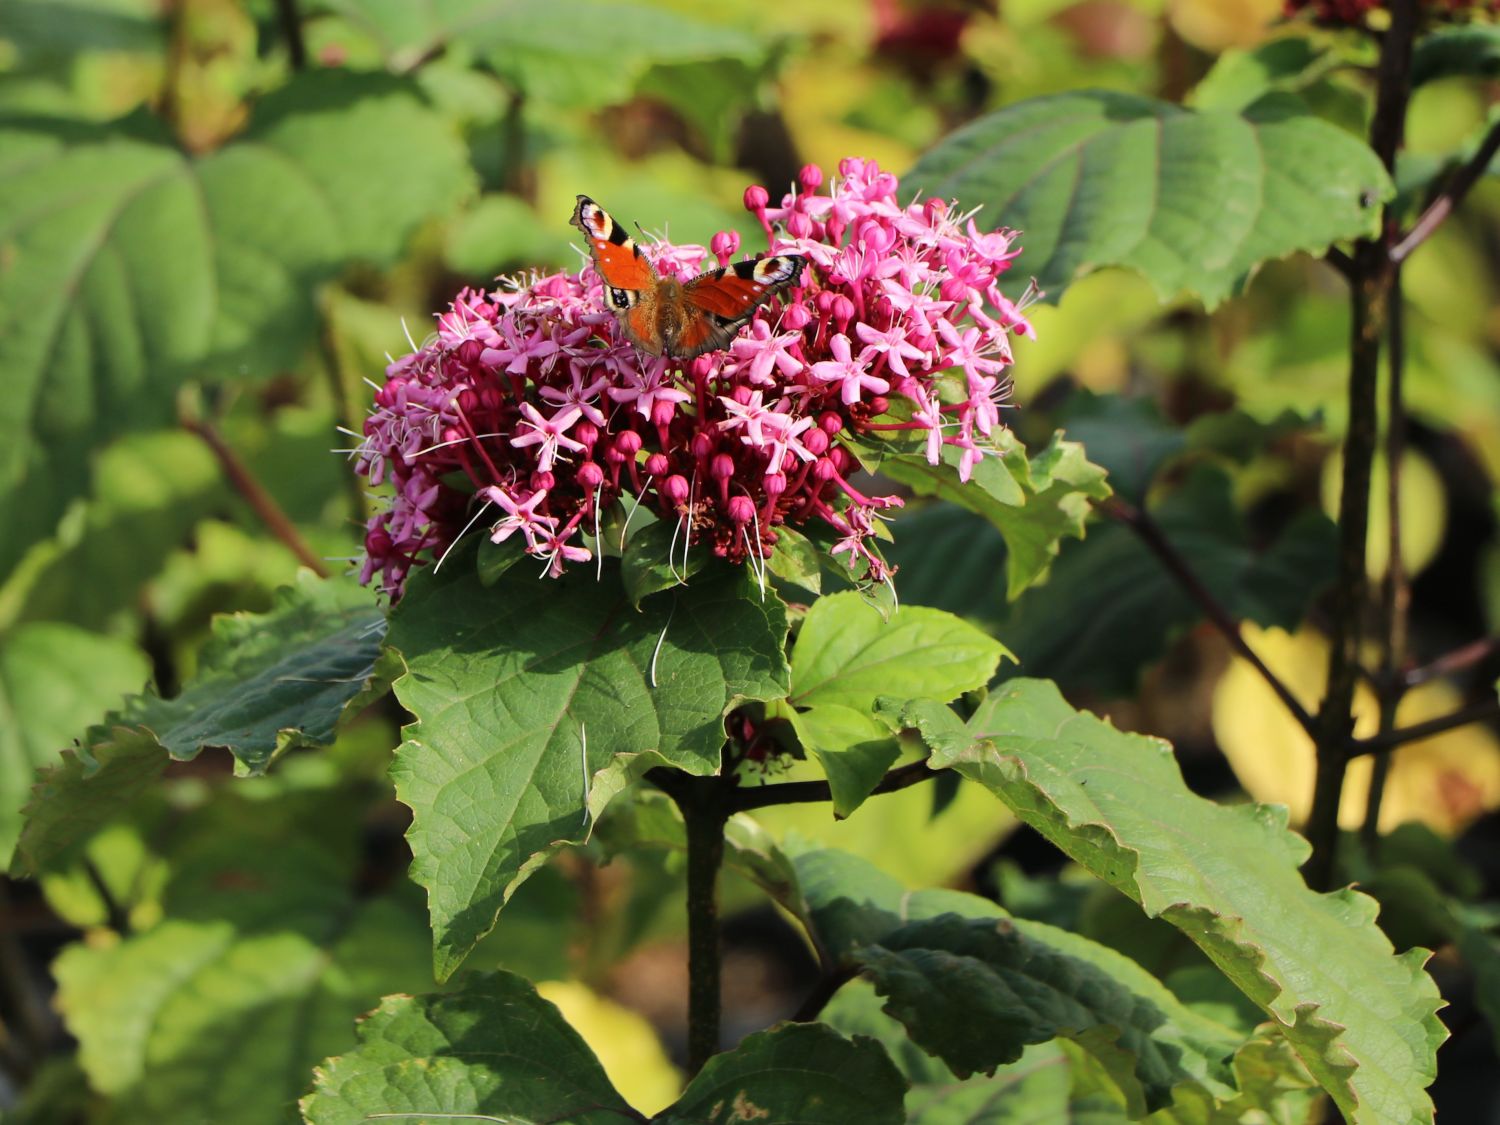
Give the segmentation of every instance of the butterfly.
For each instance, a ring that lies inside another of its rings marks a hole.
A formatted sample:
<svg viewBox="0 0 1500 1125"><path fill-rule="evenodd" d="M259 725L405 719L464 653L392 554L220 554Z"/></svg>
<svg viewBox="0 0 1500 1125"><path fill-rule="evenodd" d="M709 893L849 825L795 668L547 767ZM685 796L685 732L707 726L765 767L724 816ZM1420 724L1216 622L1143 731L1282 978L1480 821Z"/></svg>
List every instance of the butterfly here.
<svg viewBox="0 0 1500 1125"><path fill-rule="evenodd" d="M595 268L605 283L605 303L617 316L626 336L641 350L651 355L685 359L726 347L761 305L801 277L807 259L800 255L769 255L713 269L685 283L658 274L620 224L589 197L580 194L570 223L584 232Z"/></svg>

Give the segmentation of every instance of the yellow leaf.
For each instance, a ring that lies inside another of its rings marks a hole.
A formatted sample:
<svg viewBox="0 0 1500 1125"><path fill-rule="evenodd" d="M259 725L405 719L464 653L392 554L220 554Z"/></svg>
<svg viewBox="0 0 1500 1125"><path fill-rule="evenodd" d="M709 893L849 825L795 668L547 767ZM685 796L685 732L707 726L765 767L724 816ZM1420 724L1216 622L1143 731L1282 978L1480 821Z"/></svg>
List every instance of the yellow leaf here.
<svg viewBox="0 0 1500 1125"><path fill-rule="evenodd" d="M630 1105L644 1114L653 1115L676 1101L683 1087L682 1077L666 1055L652 1025L640 1015L594 992L578 981L541 982L537 987L540 995L557 1006L568 1023L578 1032L597 1056L611 1082Z"/></svg>
<svg viewBox="0 0 1500 1125"><path fill-rule="evenodd" d="M1431 562L1442 542L1446 520L1446 498L1441 478L1426 457L1409 449L1402 458L1400 501L1402 558L1408 575L1415 575ZM1372 469L1370 509L1366 556L1367 573L1374 579L1385 573L1389 556L1389 525L1386 495L1388 477L1385 456L1378 455ZM1323 508L1332 518L1337 518L1341 490L1342 456L1335 454L1325 462L1321 484Z"/></svg>
<svg viewBox="0 0 1500 1125"><path fill-rule="evenodd" d="M1283 0L1169 0L1168 19L1175 31L1191 44L1206 51L1218 52L1231 47L1250 47L1260 42L1265 36L1270 24L1283 13Z"/></svg>
<svg viewBox="0 0 1500 1125"><path fill-rule="evenodd" d="M1235 659L1218 684L1213 699L1213 728L1218 742L1243 787L1255 800L1288 805L1294 823L1305 821L1311 802L1315 765L1313 742L1275 697L1258 673L1241 659ZM1444 834L1453 835L1485 811L1500 807L1500 743L1484 726L1470 725L1396 750L1382 803L1379 826L1383 831L1415 819ZM1309 710L1316 710L1326 681L1328 641L1309 629L1295 634L1244 626L1245 640ZM1408 693L1397 710L1398 728L1452 712L1462 703L1458 693L1448 684L1433 682ZM1343 790L1339 823L1350 830L1362 824L1374 759L1368 754L1352 761ZM1362 684L1355 697L1356 734L1362 737L1375 733L1379 711L1373 694Z"/></svg>

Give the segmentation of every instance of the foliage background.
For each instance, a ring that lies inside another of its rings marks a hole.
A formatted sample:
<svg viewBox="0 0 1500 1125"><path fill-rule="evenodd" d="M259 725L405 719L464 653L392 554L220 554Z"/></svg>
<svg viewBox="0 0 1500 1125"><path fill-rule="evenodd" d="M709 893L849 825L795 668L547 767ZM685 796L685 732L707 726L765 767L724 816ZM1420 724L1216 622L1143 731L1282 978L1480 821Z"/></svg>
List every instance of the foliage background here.
<svg viewBox="0 0 1500 1125"><path fill-rule="evenodd" d="M949 131L998 106L1089 87L1235 109L1251 48L1288 33L1260 0L1024 0L997 5L850 0L821 4L465 0L419 7L392 0L304 0L300 62L280 22L288 5L227 0L8 0L0 13L0 362L7 376L0 478L0 855L10 856L35 773L148 682L168 700L237 651L234 618L209 639L215 613L273 613L321 638L336 620L346 643L318 654L354 679L381 676L368 645L374 603L348 584L277 600L302 563L346 572L369 501L332 447L350 445L381 369L463 283L581 259L565 217L580 190L625 219L696 242L731 226L758 244L739 194L752 181L779 191L801 166L861 154L903 174ZM99 832L37 879L6 881L0 906L0 1106L20 1120L152 1120L187 1101L226 1121L315 1062L352 1044L352 1021L382 994L432 989L429 937L386 767L403 715L388 697L341 732L245 731L240 771L285 754L275 773L227 784L234 757L216 749L166 767L166 786L138 779L92 813ZM1212 305L1124 268L1046 277L1057 303L1035 309L1036 341L1017 344L1015 431L1036 449L1060 426L1110 472L1116 493L1149 509L1308 707L1321 694L1321 595L1329 582L1349 321L1346 292L1327 265L1304 255L1266 264L1246 293ZM1296 824L1312 793L1311 746L1124 525L1100 521L1060 551L1048 581L1009 599L999 533L959 508L911 505L892 551L903 601L948 609L980 624L1075 703L1170 740L1198 792L1287 803ZM1431 657L1500 631L1500 561L1494 481L1500 470L1496 189L1487 183L1405 268L1412 446L1403 481L1403 554L1414 577L1412 648ZM681 1041L681 864L669 853L633 853L600 867L605 841L561 856L528 883L468 963L540 979L637 1106L671 1102ZM1494 830L1500 746L1482 724L1409 746L1397 755L1379 826L1392 834L1376 869L1349 868L1385 906L1381 921L1397 948L1434 947L1451 1030L1434 1095L1445 1112L1494 1101ZM969 787L917 787L843 822L821 807L765 809L768 829L855 851L908 886L959 885L1117 948L1161 976L1193 966L1191 950ZM797 1010L811 963L784 919L732 876L728 1002L731 1040ZM1495 92L1486 77L1424 82L1408 126L1410 192L1482 130ZM1328 121L1363 136L1369 112L1357 66L1299 69L1284 83ZM1444 712L1495 680L1494 658L1410 693L1402 723ZM145 712L166 744L195 750L190 707ZM1345 828L1361 824L1358 773L1347 792ZM1377 525L1369 569L1384 571Z"/></svg>

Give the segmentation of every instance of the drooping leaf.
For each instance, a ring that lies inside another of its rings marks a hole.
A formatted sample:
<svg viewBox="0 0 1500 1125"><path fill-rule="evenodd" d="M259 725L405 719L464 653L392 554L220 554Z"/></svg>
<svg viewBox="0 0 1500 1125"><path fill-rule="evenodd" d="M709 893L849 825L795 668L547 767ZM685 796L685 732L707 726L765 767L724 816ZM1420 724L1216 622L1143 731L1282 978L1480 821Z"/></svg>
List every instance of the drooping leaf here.
<svg viewBox="0 0 1500 1125"><path fill-rule="evenodd" d="M784 607L773 595L761 600L746 568L713 567L696 576L689 585L633 608L611 563L602 582L583 572L544 582L515 569L487 588L461 569L414 580L392 622L390 643L406 664L395 692L418 721L409 728L393 769L400 799L412 808L413 878L428 889L438 973L445 978L494 923L509 894L557 844L585 839L589 822L617 790L649 765L667 763L700 775L716 772L724 736L722 717L738 699L779 699L787 690Z"/></svg>
<svg viewBox="0 0 1500 1125"><path fill-rule="evenodd" d="M301 76L262 101L245 136L217 152L194 160L143 126L111 129L41 118L0 122L0 233L8 265L0 276L0 364L8 373L8 393L0 404L0 422L10 436L0 453L0 515L7 529L0 552L0 574L9 570L26 546L50 533L67 502L86 488L89 452L122 433L170 423L177 389L187 377L267 377L294 365L312 339L318 318L312 288L355 259L391 262L419 221L450 206L470 182L462 146L449 126L420 103L409 86L388 78L325 70Z"/></svg>
<svg viewBox="0 0 1500 1125"><path fill-rule="evenodd" d="M1167 422L1151 398L1117 395L1098 395L1083 390L1069 399L1063 412L1062 422L1069 438L1082 444L1090 460L1106 470L1111 488L1134 503L1140 503L1161 466L1181 451L1186 445L1185 433Z"/></svg>
<svg viewBox="0 0 1500 1125"><path fill-rule="evenodd" d="M900 746L890 729L865 710L831 702L805 711L793 712L791 722L802 747L818 761L830 783L834 815L841 817L849 816L868 797L886 772L900 756Z"/></svg>
<svg viewBox="0 0 1500 1125"><path fill-rule="evenodd" d="M821 568L818 550L808 537L792 528L783 526L776 529L777 541L766 564L772 574L814 594L821 593Z"/></svg>
<svg viewBox="0 0 1500 1125"><path fill-rule="evenodd" d="M256 1125L280 1119L304 1088L316 1061L354 1041L353 1021L388 988L421 988L429 981L422 907L408 888L372 897L358 892L359 835L364 805L344 789L249 801L234 787L220 793L177 837L164 904L166 918L151 928L110 943L74 943L56 961L59 1010L80 1044L79 1058L93 1088L109 1098L117 1121L177 1120L186 1105L202 1119L230 1125Z"/></svg>
<svg viewBox="0 0 1500 1125"><path fill-rule="evenodd" d="M1435 1075L1435 1051L1447 1034L1435 1014L1440 1003L1436 987L1421 968L1427 953L1416 949L1398 957L1374 923L1375 902L1353 890L1318 895L1305 888L1298 871L1308 846L1286 830L1286 810L1277 806L1219 806L1188 791L1167 745L1157 740L1119 732L1103 721L1072 709L1049 682L1015 679L994 690L965 726L950 710L919 703L905 713L933 749L931 765L952 768L990 788L1014 811L1084 867L1186 933L1240 989L1276 1020L1314 1077L1352 1122L1427 1120L1433 1111L1424 1091Z"/></svg>
<svg viewBox="0 0 1500 1125"><path fill-rule="evenodd" d="M1127 266L1145 275L1165 298L1186 289L1211 307L1243 287L1260 262L1300 251L1319 253L1336 240L1369 234L1392 185L1372 152L1354 136L1299 110L1297 100L1273 94L1239 113L1217 110L1200 113L1135 95L1095 90L1036 98L996 111L960 129L927 153L902 183L970 207L982 204L985 223L1024 230L1024 253L1015 286L1033 275L1054 299L1081 271L1113 265Z"/></svg>
<svg viewBox="0 0 1500 1125"><path fill-rule="evenodd" d="M912 487L918 495L935 495L983 516L999 530L1006 541L1007 594L1012 598L1044 579L1064 537L1082 538L1091 499L1104 499L1110 492L1103 469L1087 460L1083 446L1055 434L1049 444L1032 457L1008 429L997 434L996 443L1002 454L998 459L987 457L976 465L969 483L959 481L952 447L945 447L944 462L932 467L921 454L861 450L862 458L870 451L871 467Z"/></svg>
<svg viewBox="0 0 1500 1125"><path fill-rule="evenodd" d="M615 1125L638 1118L611 1085L596 1057L550 1001L543 1000L529 982L509 972L468 976L461 988L447 993L418 996L387 996L376 1011L358 1025L358 1047L317 1067L315 1090L300 1102L304 1120L313 1125L341 1125L367 1122L372 1114L399 1113L421 1116L487 1115L490 1120L525 1122L566 1121L584 1125Z"/></svg>
<svg viewBox="0 0 1500 1125"><path fill-rule="evenodd" d="M1186 1084L1222 1098L1233 1095L1222 1060L1233 1051L1237 1038L1230 1030L1191 1011L1135 962L1097 943L1038 922L1010 917L990 900L947 890L909 890L862 859L834 850L812 850L793 855L801 895L808 906L803 921L835 961L860 970L887 999L886 1011L904 1024L914 1042L941 1058L959 1078L1017 1061L1025 1047L1065 1035L1098 1056L1128 1095L1137 1114L1167 1104L1174 1088Z"/></svg>
<svg viewBox="0 0 1500 1125"><path fill-rule="evenodd" d="M33 875L68 861L89 835L160 774L170 760L191 760L206 746L229 748L241 773L262 773L279 754L294 746L328 744L342 716L382 689L383 675L377 664L384 620L370 593L352 584L320 580L303 571L296 585L279 592L277 606L266 615L238 614L219 618L201 659L198 677L171 701L151 695L134 696L90 731L84 743L44 775L30 806L18 849L18 865Z"/></svg>
<svg viewBox="0 0 1500 1125"><path fill-rule="evenodd" d="M150 671L147 659L134 645L120 639L94 634L63 624L32 623L8 632L0 644L0 763L0 869L7 867L21 830L21 810L31 790L37 768L61 762L61 752L127 692L141 689Z"/></svg>

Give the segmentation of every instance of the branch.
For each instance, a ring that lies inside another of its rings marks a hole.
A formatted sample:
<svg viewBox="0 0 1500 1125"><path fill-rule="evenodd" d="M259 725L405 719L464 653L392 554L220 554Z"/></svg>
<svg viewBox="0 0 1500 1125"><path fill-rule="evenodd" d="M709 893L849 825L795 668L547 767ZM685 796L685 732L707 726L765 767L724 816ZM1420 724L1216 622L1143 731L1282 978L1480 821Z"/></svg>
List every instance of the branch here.
<svg viewBox="0 0 1500 1125"><path fill-rule="evenodd" d="M1410 230L1390 251L1390 260L1394 263L1401 263L1436 230L1452 213L1487 170L1500 148L1500 119L1491 127L1473 157L1450 177L1439 193L1427 207Z"/></svg>
<svg viewBox="0 0 1500 1125"><path fill-rule="evenodd" d="M1455 673L1481 663L1500 652L1500 636L1492 636L1471 642L1439 657L1425 665L1409 670L1404 677L1405 686L1413 687L1437 678Z"/></svg>
<svg viewBox="0 0 1500 1125"><path fill-rule="evenodd" d="M1313 717L1291 691L1260 658L1243 638L1239 624L1196 574L1184 558L1170 542L1154 519L1143 510L1115 496L1098 505L1104 513L1124 524L1135 532L1229 642L1232 648L1256 670L1299 724L1310 733L1315 729Z"/></svg>
<svg viewBox="0 0 1500 1125"><path fill-rule="evenodd" d="M1348 254L1336 247L1330 246L1324 256L1325 262L1333 268L1347 280L1352 280L1354 276L1354 266L1353 261Z"/></svg>
<svg viewBox="0 0 1500 1125"><path fill-rule="evenodd" d="M292 69L298 72L305 70L307 63L307 50L296 0L276 0L276 7L283 37L286 42Z"/></svg>
<svg viewBox="0 0 1500 1125"><path fill-rule="evenodd" d="M204 441L215 455L234 488L245 500L268 529L296 555L301 563L323 578L328 576L327 568L302 537L292 521L209 421L184 415L180 425Z"/></svg>
<svg viewBox="0 0 1500 1125"><path fill-rule="evenodd" d="M728 795L726 803L730 813L783 804L832 801L831 787L827 781L817 780L737 788ZM900 790L938 776L943 771L934 770L924 762L913 762L887 772L871 792L871 796Z"/></svg>
<svg viewBox="0 0 1500 1125"><path fill-rule="evenodd" d="M1447 715L1349 742L1345 756L1351 759L1362 755L1384 753L1411 742L1422 740L1471 723L1500 719L1500 697L1469 705Z"/></svg>

